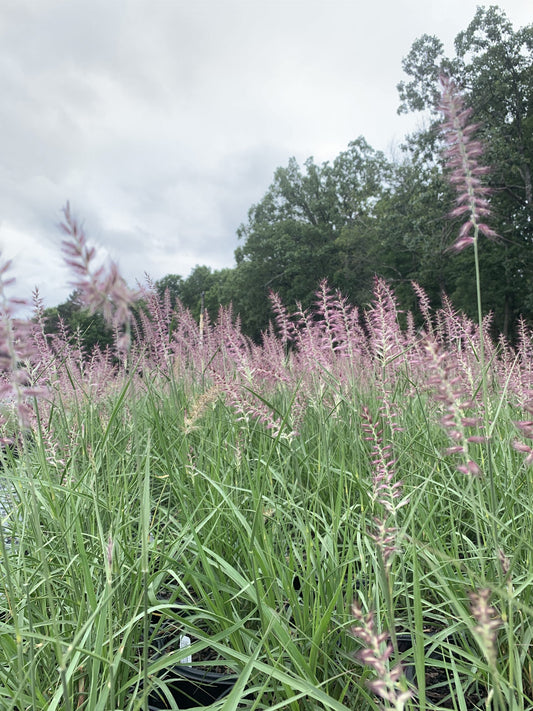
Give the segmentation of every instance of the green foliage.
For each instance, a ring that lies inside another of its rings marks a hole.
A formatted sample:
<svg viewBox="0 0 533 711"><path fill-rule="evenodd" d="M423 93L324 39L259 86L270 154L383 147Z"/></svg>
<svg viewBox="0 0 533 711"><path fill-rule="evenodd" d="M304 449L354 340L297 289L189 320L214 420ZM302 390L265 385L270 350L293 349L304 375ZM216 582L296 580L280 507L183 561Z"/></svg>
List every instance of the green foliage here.
<svg viewBox="0 0 533 711"><path fill-rule="evenodd" d="M278 168L272 184L263 199L250 209L247 224L240 227L238 235L244 243L236 249L236 281L240 294L249 295L238 304L245 328L255 336L267 323L269 306L266 298L270 290L277 292L286 303L301 302L304 308L310 306L318 281L327 277L333 286L342 286L350 297L355 290L369 299L373 273L367 271L363 287L358 268L353 269L355 262L365 263L368 234L373 222L376 204L384 191L391 168L382 153L374 151L361 136L331 163L315 164L311 157L306 161L302 170L293 157L286 168Z"/></svg>
<svg viewBox="0 0 533 711"><path fill-rule="evenodd" d="M465 318L443 310L425 324L437 340L400 331L393 297L382 283L376 288L374 306L366 315L366 331L350 320L354 313L323 291L321 307L300 330L294 349L271 334L261 350L222 320L220 340L187 321L174 350L168 349L170 326L149 303L139 305L154 321L150 343L136 343L123 361L96 360L90 370L68 345L39 371L49 387L44 397L33 392L32 437L21 435L0 457L0 706L7 709L147 710L151 691L168 697L170 680L185 654L178 643L187 634L195 666L224 668L239 678L223 709L371 710L383 688L404 693L416 678L417 696L406 708L489 708L525 711L533 706L532 460L531 332L524 328L519 351L482 340ZM394 281L405 304L409 279L449 292L468 307L477 297L468 250L452 257L447 250L455 225L445 217L452 199L433 132L411 136L405 161L393 165L359 138L332 163L281 167L264 199L251 209L234 271L197 266L186 280L171 274L155 284L158 292L191 307L195 316L233 299L254 335L263 327L266 290L272 285L285 299L309 301L320 277L334 275L335 283L365 302L374 268ZM478 260L487 303L499 308L498 320L505 325L521 299L530 299L531 199L531 31L514 32L500 10L480 8L469 28L456 39L456 57L446 61L437 38L420 38L403 66L414 81L400 86L405 109L431 108L438 71L444 66L472 88L472 104L484 124L488 155L495 159L493 209L502 242L482 243ZM47 312L49 330L58 329L59 316L85 344L105 345L104 321L83 311L74 293L65 304ZM37 356L42 366L46 342ZM399 710L405 703L389 697Z"/></svg>
<svg viewBox="0 0 533 711"><path fill-rule="evenodd" d="M180 283L179 298L182 304L191 311L194 317L198 320L203 306L213 320L217 317L220 305L227 305L232 302L234 294L233 285L233 270L229 269L213 270L209 267L197 265L192 271L190 275Z"/></svg>
<svg viewBox="0 0 533 711"><path fill-rule="evenodd" d="M510 709L525 711L533 702L530 676L533 602L531 481L518 453L513 450L515 408L504 399L491 401L496 475L498 552L491 536L487 486L456 471L441 451L445 447L437 403L400 376L390 405L401 414L402 431L383 417L383 442L392 448L408 502L394 516L396 550L389 571L389 588L384 587L379 549L372 535L379 504L373 494L374 456L360 429L361 401L377 414L384 404L379 380L349 391L326 372L315 396L310 390L299 437L271 437L261 425L243 421L219 399L207 399L198 382L187 382L153 372L137 390L129 380L110 398L55 406L46 426L17 460L4 458L1 481L5 514L0 531L0 613L0 704L5 708L100 710L110 708L139 711L147 699L142 690L164 689L182 655L176 639L187 633L194 665L222 667L240 676L232 708L284 708L370 711L376 704L365 685L375 674L357 661L351 604L374 610L377 632L391 628L383 612L390 603L397 634L412 633L415 643L391 659L417 675L418 708L444 707L461 697L466 707L496 688ZM489 588L499 620L494 664L471 613L468 592ZM294 394L283 390L268 405L288 415ZM502 554L511 573L502 572Z"/></svg>
<svg viewBox="0 0 533 711"><path fill-rule="evenodd" d="M175 308L177 302L183 298L183 279L180 275L174 274L169 274L156 282L155 285L157 293L160 299L164 297L167 291L169 295L171 308Z"/></svg>

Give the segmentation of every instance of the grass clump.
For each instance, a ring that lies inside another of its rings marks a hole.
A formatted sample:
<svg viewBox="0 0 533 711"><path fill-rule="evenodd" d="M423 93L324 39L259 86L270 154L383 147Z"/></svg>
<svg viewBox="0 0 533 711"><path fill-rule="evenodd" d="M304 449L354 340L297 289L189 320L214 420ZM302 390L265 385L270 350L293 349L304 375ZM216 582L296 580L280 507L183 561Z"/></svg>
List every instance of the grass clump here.
<svg viewBox="0 0 533 711"><path fill-rule="evenodd" d="M520 405L512 384L503 402L495 390L492 405L499 417L492 422L496 511L483 475L464 474L455 453L446 454L448 430L440 424L443 409L417 360L426 352L414 344L391 363L375 363L366 388L342 375L338 355L332 350L332 368L319 367L291 390L258 379L256 391L242 383L241 403L254 397L277 424L275 433L255 413L242 414L226 396L227 371L209 373L202 390L194 378L175 377L173 369L127 374L117 365L112 393L97 399L85 398L81 380L76 404L52 397L37 403L35 424L15 455L7 449L3 457L3 485L0 696L4 708L141 709L155 688L165 697L165 681L184 656L178 641L187 634L194 665L238 676L240 684L225 701L227 708L373 708L373 668L359 665L354 600L364 617L371 611L382 654L389 641L393 647L387 669L402 668L396 684L412 707L482 708L496 683L511 707L526 709L531 702L531 527L533 514L530 469L513 443L519 439ZM474 442L481 465L485 454L483 444Z"/></svg>

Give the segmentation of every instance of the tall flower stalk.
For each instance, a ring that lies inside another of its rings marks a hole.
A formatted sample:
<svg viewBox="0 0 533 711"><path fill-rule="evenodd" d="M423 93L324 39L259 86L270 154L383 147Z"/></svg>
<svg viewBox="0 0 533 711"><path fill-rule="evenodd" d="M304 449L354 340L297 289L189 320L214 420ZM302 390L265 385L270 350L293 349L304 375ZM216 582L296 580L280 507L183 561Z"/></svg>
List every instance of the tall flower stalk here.
<svg viewBox="0 0 533 711"><path fill-rule="evenodd" d="M60 226L67 237L62 243L62 249L65 261L75 276L71 285L80 292L82 302L93 313L100 310L108 323L114 327L118 334L116 346L119 352L127 352L130 344L132 313L131 308L136 297L128 288L120 274L116 263L112 261L107 265L95 267L96 249L89 245L84 229L74 216L68 201L63 211L64 219Z"/></svg>
<svg viewBox="0 0 533 711"><path fill-rule="evenodd" d="M474 137L480 125L469 122L474 109L465 107L463 99L453 81L448 76L441 76L441 102L439 107L445 118L442 131L447 147L444 154L451 172L450 181L455 187L457 192L455 209L450 213L451 217L466 217L453 246L456 251L461 251L472 244L474 252L478 322L480 338L479 352L482 380L482 387L484 406L485 430L488 448L488 467L490 486L492 514L495 514L495 491L490 450L489 403L485 365L484 330L481 296L481 286L479 262L479 236L484 235L491 240L497 238L497 234L485 221L491 214L488 197L490 190L482 181L482 177L490 172L490 168L478 162L484 151L482 143Z"/></svg>
<svg viewBox="0 0 533 711"><path fill-rule="evenodd" d="M394 555L399 551L397 521L397 514L400 508L408 503L408 497L402 497L402 481L396 481L395 461L391 444L385 444L383 436L383 428L374 421L367 407L363 407L361 415L364 438L371 443L372 470L373 474L371 496L374 513L378 514L381 508L381 515L374 515L374 531L371 535L379 555L382 587L385 598L389 627L389 632L375 633L373 613L364 617L358 605L354 602L353 613L356 621L351 633L363 641L365 648L359 655L360 660L375 671L377 679L369 683L370 688L385 701L392 705L383 708L402 711L406 702L411 698L412 693L406 686L401 664L397 664L394 669L390 669L389 657L398 655L398 646L395 628L395 618L393 600L393 578L391 571Z"/></svg>
<svg viewBox="0 0 533 711"><path fill-rule="evenodd" d="M504 709L508 708L503 695L497 663L497 640L498 630L503 626L503 622L497 611L489 602L491 594L490 589L484 589L470 593L471 607L471 613L477 623L473 629L480 648L486 659L494 685L495 701L495 709Z"/></svg>
<svg viewBox="0 0 533 711"><path fill-rule="evenodd" d="M451 170L450 181L455 187L457 192L455 209L450 213L451 218L463 216L466 218L453 245L454 249L459 252L472 244L474 251L478 321L480 331L480 356L483 373L484 398L486 403L486 379L484 373L484 346L478 245L480 233L491 239L495 239L497 235L484 220L491 215L488 197L490 189L482 183L481 177L490 172L490 168L482 165L478 162L484 151L481 141L474 138L480 124L469 123L473 112L472 108L465 108L463 99L454 83L449 77L443 76L441 80L442 89L440 109L444 115L445 120L442 126L442 131L447 147L444 153L448 166Z"/></svg>
<svg viewBox="0 0 533 711"><path fill-rule="evenodd" d="M354 602L352 610L356 622L351 630L353 635L364 643L364 648L358 654L359 660L375 672L376 678L367 682L369 689L389 705L380 706L387 711L403 711L407 702L413 697L413 690L406 688L401 664L396 664L391 670L390 665L390 659L394 652L393 646L389 640L388 632L377 633L375 629L374 615L371 611L365 616L358 605Z"/></svg>
<svg viewBox="0 0 533 711"><path fill-rule="evenodd" d="M483 234L489 238L494 239L498 236L483 220L491 214L488 198L491 189L482 183L481 177L490 172L490 168L479 164L478 160L484 153L482 142L474 138L476 132L479 128L479 124L468 123L473 112L473 108L465 108L463 99L450 77L442 76L441 80L442 90L440 108L446 119L441 128L447 145L445 152L448 167L452 170L450 181L457 189L456 208L450 213L452 217L466 216L466 220L463 224L453 246L456 251L461 251L469 245L477 246L479 235Z"/></svg>
<svg viewBox="0 0 533 711"><path fill-rule="evenodd" d="M459 252L472 244L474 252L479 338L479 356L481 369L484 410L484 432L486 436L487 458L487 468L490 490L490 515L493 543L501 558L501 550L498 544L497 529L496 494L491 447L491 428L485 357L485 328L482 311L479 259L479 239L481 234L492 240L499 236L485 221L491 214L488 197L491 191L481 180L491 170L480 164L479 160L484 151L482 143L474 137L479 125L470 122L473 110L465 107L461 96L453 82L447 77L441 77L442 91L440 108L445 118L442 128L447 147L445 153L448 166L451 170L450 181L457 189L456 206L451 213L452 217L466 217L452 248ZM497 665L497 632L503 623L495 608L489 605L490 591L488 587L471 594L471 612L477 623L473 630L487 661L494 686L487 703L488 707L492 693L495 693L495 709L509 708L502 692L499 671ZM508 568L502 567L502 576L508 577ZM477 474L478 465L473 462L474 466L470 473ZM512 601L512 589L507 588ZM473 442L479 438L467 438ZM512 639L512 627L508 627Z"/></svg>

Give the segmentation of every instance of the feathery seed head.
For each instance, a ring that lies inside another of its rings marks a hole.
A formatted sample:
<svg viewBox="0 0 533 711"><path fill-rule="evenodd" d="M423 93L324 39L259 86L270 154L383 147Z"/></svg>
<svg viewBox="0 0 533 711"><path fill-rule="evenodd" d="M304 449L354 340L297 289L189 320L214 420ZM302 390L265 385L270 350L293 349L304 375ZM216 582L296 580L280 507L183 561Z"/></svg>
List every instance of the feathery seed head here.
<svg viewBox="0 0 533 711"><path fill-rule="evenodd" d="M375 629L374 615L371 610L366 616L355 602L352 607L352 612L357 622L351 629L351 633L362 641L365 648L358 653L357 658L365 665L373 669L377 678L368 682L368 686L374 694L392 705L385 708L397 711L403 711L408 700L412 698L413 693L410 689L406 689L402 681L403 670L400 664L391 669L388 661L393 653L393 647L390 641L390 635L386 632L378 633Z"/></svg>
<svg viewBox="0 0 533 711"><path fill-rule="evenodd" d="M492 239L498 236L483 220L491 214L488 198L491 190L481 182L481 177L491 171L488 167L480 165L478 161L484 151L482 143L473 137L480 125L468 123L474 110L464 107L463 99L453 81L448 76L441 76L441 102L439 107L445 118L442 129L447 146L445 153L448 166L451 170L450 181L457 189L456 208L450 213L451 217L467 216L453 247L458 252L475 242L479 232Z"/></svg>
<svg viewBox="0 0 533 711"><path fill-rule="evenodd" d="M489 604L491 593L490 589L483 589L479 591L470 593L471 605L471 611L474 618L478 623L474 628L488 662L492 667L496 666L497 656L497 652L496 643L498 630L502 625L502 621L494 607Z"/></svg>

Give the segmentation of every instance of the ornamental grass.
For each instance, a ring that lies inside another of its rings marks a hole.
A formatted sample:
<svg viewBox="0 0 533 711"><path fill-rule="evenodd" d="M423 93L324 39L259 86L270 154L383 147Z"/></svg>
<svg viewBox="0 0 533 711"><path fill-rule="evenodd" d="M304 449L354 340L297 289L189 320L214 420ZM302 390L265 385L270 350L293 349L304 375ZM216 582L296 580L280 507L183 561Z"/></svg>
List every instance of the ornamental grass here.
<svg viewBox="0 0 533 711"><path fill-rule="evenodd" d="M94 251L68 205L64 212L65 253L87 306L101 310L115 330L114 346L85 353L81 336L62 326L55 335L46 335L43 306L36 293L32 320L17 316L21 301L10 296L9 263L0 268L2 433L0 501L0 708L21 711L179 708L172 691L180 666L209 670L232 678L232 690L211 708L232 709L517 709L533 708L532 652L533 626L533 422L533 332L522 321L516 344L490 338L490 315L471 321L446 299L434 310L421 286L413 284L421 314L402 314L391 286L376 277L372 303L360 310L322 281L313 308L291 310L272 293L273 321L258 345L245 336L231 308L221 308L216 321L205 314L199 324L178 301L175 307L148 282L133 295L113 264L93 269ZM455 249L474 247L475 277L479 235L493 236L483 222L491 208L476 165L480 155L454 87L445 79L443 97L454 178L461 192L455 214L466 215Z"/></svg>

